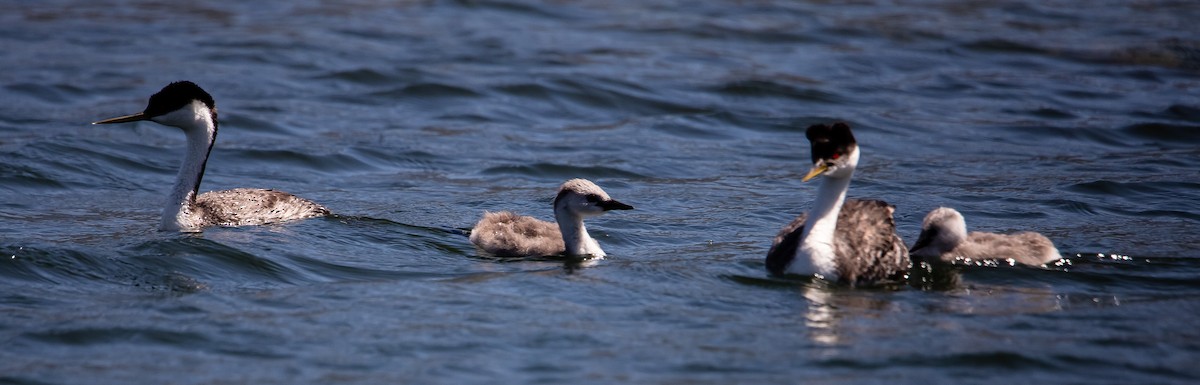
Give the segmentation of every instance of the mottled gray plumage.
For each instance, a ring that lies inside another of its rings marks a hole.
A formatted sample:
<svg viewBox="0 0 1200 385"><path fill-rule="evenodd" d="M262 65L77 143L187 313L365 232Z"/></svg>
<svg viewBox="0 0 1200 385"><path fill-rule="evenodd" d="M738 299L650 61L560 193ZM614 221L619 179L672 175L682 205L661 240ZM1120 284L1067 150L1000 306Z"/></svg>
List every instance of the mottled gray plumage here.
<svg viewBox="0 0 1200 385"><path fill-rule="evenodd" d="M470 241L486 251L496 256L506 257L527 256L544 256L559 255L565 252L565 246L561 232L557 224L527 216L523 216L507 211L500 212L486 212L483 217L471 231Z"/></svg>
<svg viewBox="0 0 1200 385"><path fill-rule="evenodd" d="M964 218L958 211L951 208L941 207L930 212L923 221L922 232L909 253L915 258L951 263L961 260L983 261L992 260L1009 260L1026 265L1039 266L1060 259L1061 255L1050 239L1036 232L1022 232L1011 234L1002 234L978 232L968 233Z"/></svg>
<svg viewBox="0 0 1200 385"><path fill-rule="evenodd" d="M847 199L838 214L834 248L837 257L835 261L840 280L849 283L874 282L900 278L908 271L909 263L904 243L895 232L894 206L878 200L861 200ZM781 230L775 238L766 258L767 269L773 274L782 275L794 257L799 246L807 214L802 214Z"/></svg>
<svg viewBox="0 0 1200 385"><path fill-rule="evenodd" d="M236 189L207 192L200 195L196 200L193 210L194 215L203 216L205 225L228 226L238 226L261 225L330 215L330 210L309 200L284 192L267 189L240 188Z"/></svg>
<svg viewBox="0 0 1200 385"><path fill-rule="evenodd" d="M584 218L599 215L611 210L629 210L633 207L612 199L602 188L585 179L571 179L561 185L553 204L556 221L552 223L508 212L486 213L472 230L469 239L473 243L492 255L507 257L524 256L576 255L581 256L586 255L596 258L603 258L607 255L585 229Z"/></svg>

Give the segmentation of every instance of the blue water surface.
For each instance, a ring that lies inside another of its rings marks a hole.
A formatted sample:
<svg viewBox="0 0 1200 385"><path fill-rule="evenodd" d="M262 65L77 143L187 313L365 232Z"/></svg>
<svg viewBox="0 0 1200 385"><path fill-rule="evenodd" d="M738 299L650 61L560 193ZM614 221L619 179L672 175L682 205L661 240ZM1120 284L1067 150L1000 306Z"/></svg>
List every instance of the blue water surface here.
<svg viewBox="0 0 1200 385"><path fill-rule="evenodd" d="M50 1L0 3L0 384L435 383L1194 383L1200 380L1200 251L1200 3L1185 1L579 1ZM776 231L810 206L817 184L799 182L811 163L804 127L834 120L851 123L864 154L849 195L892 202L901 237L912 243L925 213L941 205L960 209L973 231L1041 231L1069 258L1050 267L916 266L907 284L855 289L813 280L772 278L762 260ZM185 148L179 130L150 123L92 127L95 120L141 111L148 96L173 80L197 82L216 98L222 127L200 190L252 187L281 189L327 205L337 216L271 226L211 229L192 234L158 232L158 218ZM591 179L637 210L611 213L587 222L610 258L586 264L556 258L497 260L475 249L464 235L484 211L511 210L549 219L556 186L576 176Z"/></svg>

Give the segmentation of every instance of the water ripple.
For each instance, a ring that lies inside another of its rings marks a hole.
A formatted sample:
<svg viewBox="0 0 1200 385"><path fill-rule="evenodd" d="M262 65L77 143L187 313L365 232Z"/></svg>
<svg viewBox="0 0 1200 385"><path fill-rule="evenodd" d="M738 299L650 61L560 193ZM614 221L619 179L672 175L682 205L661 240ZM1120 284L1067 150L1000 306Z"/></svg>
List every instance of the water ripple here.
<svg viewBox="0 0 1200 385"><path fill-rule="evenodd" d="M949 382L1009 383L1017 377L1055 383L1112 382L1184 382L1197 378L1194 324L1200 280L1200 138L1194 3L1162 0L1080 7L1076 2L754 2L623 1L243 2L164 4L151 0L0 2L0 202L0 383L221 383L567 382L784 383L807 377L835 383L878 381L881 375ZM854 289L810 279L779 279L765 274L763 256L778 228L810 205L818 184L799 182L810 163L804 127L830 121L849 121L864 152L850 195L885 199L897 205L898 231L911 242L926 211L940 205L958 207L974 229L1003 232L1033 230L1050 236L1069 260L1041 268L999 265L916 266L908 282ZM212 228L194 235L155 231L166 191L177 170L185 143L177 130L150 123L88 128L89 121L138 110L161 84L182 78L199 82L218 99L223 127L201 188L266 187L291 191L336 209L337 216L258 227ZM639 209L595 219L588 227L610 256L587 264L556 258L500 259L482 256L464 234L484 210L512 209L548 218L554 185L574 176L592 178Z"/></svg>

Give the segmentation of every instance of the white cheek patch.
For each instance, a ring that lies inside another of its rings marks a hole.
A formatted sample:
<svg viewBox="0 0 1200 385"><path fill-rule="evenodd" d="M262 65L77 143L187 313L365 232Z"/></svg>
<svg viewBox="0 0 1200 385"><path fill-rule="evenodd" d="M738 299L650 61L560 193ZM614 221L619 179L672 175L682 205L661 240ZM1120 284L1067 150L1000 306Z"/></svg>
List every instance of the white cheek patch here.
<svg viewBox="0 0 1200 385"><path fill-rule="evenodd" d="M188 130L184 127L202 127L209 126L208 122L212 119L211 110L202 102L198 100L193 100L190 104L172 112L151 118L150 120L165 125L179 127Z"/></svg>

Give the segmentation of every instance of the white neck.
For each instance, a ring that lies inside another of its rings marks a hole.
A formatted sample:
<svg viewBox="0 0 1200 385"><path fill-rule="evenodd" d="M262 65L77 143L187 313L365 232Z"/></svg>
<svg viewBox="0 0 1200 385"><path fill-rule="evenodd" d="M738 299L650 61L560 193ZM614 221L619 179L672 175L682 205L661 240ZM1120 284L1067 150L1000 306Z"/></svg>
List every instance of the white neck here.
<svg viewBox="0 0 1200 385"><path fill-rule="evenodd" d="M591 238L587 231L583 221L583 216L578 215L565 212L556 212L556 220L563 238L564 244L566 248L566 254L575 256L590 255L594 258L604 258L606 255L597 242Z"/></svg>
<svg viewBox="0 0 1200 385"><path fill-rule="evenodd" d="M153 119L155 122L182 128L187 138L187 150L164 209L160 229L167 231L175 231L199 228L202 220L195 206L195 200L216 133L217 127L208 108L198 101L193 101L191 108L186 108Z"/></svg>
<svg viewBox="0 0 1200 385"><path fill-rule="evenodd" d="M829 280L837 280L838 276L835 251L833 246L837 225L837 219L844 202L858 158L858 150L849 154L850 158L836 176L832 175L823 176L823 180L817 192L817 196L810 211L801 236L801 243L792 262L787 268L787 273L806 275L817 274Z"/></svg>

